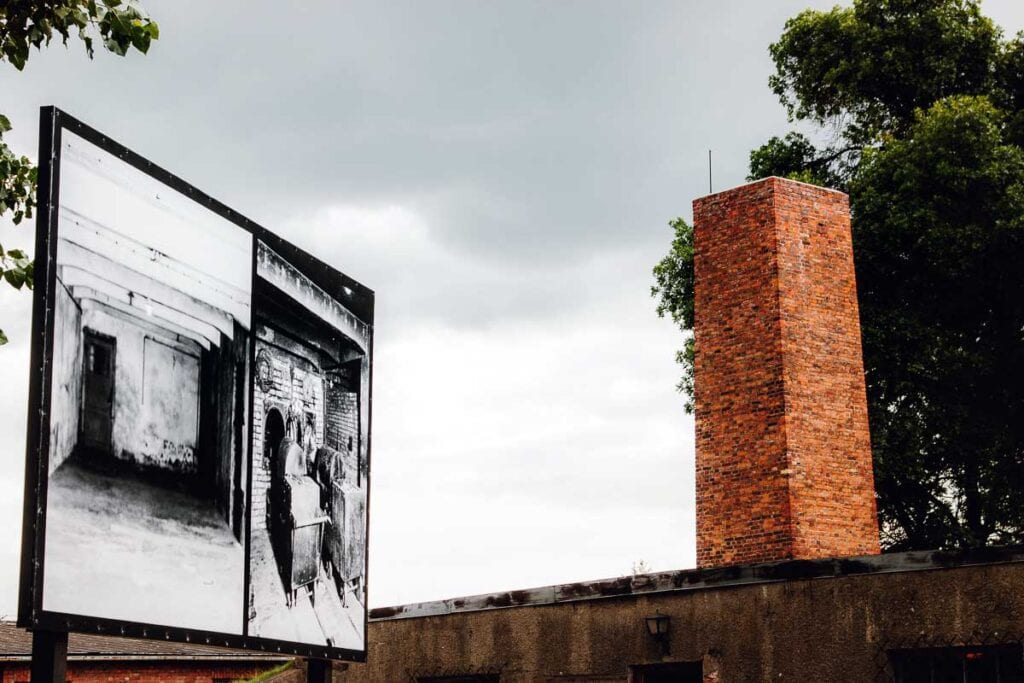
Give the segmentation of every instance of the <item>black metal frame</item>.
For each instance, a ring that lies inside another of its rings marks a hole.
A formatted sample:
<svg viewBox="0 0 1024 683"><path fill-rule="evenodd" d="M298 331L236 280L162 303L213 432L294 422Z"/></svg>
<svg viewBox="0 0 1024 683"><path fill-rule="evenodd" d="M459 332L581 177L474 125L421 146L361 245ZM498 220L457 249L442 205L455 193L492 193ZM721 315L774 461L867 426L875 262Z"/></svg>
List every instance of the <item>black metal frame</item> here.
<svg viewBox="0 0 1024 683"><path fill-rule="evenodd" d="M176 176L55 107L49 106L40 109L40 128L33 314L26 454L26 468L18 616L17 624L39 634L77 632L204 644L286 654L323 660L365 662L369 609L364 609L363 650L355 650L249 636L247 607L249 590L251 510L251 463L256 454L250 452L245 518L246 526L243 603L240 607L242 635L229 634L43 610L43 588L52 378L56 247L58 240L59 179L62 130L68 130L164 184L249 233L253 240L253 276L255 280L256 239L264 242L328 293L346 293L337 297L371 330L369 345L369 383L367 451L367 471L370 472L372 421L373 330L374 292L293 245ZM254 354L255 344L250 340L248 441L251 451ZM370 485L368 474L366 524L369 529ZM369 551L367 533L366 573L368 577Z"/></svg>

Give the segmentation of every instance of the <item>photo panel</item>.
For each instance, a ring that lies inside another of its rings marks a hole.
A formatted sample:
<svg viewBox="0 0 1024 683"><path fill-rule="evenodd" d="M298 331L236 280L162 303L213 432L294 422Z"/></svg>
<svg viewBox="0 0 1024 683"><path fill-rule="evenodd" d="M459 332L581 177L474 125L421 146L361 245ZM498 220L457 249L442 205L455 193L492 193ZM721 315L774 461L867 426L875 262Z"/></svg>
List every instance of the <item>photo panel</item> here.
<svg viewBox="0 0 1024 683"><path fill-rule="evenodd" d="M249 351L251 328L252 234L68 129L60 135L57 214L52 357L43 607L49 611L242 635L244 587Z"/></svg>
<svg viewBox="0 0 1024 683"><path fill-rule="evenodd" d="M305 269L309 259L283 242L272 247L257 240L253 309L254 354L250 548L247 634L251 636L356 650L365 649L366 609L366 549L369 458L369 424L372 312L361 294L321 269Z"/></svg>
<svg viewBox="0 0 1024 683"><path fill-rule="evenodd" d="M347 661L366 661L367 554L374 292L55 107L41 110L34 305L18 626L40 631L70 631L212 645Z"/></svg>

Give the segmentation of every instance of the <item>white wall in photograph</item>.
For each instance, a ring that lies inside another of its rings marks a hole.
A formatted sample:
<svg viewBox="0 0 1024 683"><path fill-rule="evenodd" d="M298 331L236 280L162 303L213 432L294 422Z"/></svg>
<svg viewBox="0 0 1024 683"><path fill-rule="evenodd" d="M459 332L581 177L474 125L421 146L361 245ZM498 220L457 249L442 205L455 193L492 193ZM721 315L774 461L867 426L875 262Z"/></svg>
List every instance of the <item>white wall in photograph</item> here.
<svg viewBox="0 0 1024 683"><path fill-rule="evenodd" d="M65 129L61 145L48 493L43 592L43 610L241 635L245 608L244 571L249 444L247 438L251 322L252 235L185 196Z"/></svg>

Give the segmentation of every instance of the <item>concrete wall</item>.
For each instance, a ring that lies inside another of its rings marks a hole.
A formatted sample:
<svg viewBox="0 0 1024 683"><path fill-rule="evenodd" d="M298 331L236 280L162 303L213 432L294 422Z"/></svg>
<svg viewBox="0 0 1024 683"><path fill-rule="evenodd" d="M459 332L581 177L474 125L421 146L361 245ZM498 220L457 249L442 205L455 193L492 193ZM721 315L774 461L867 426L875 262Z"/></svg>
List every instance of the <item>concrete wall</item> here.
<svg viewBox="0 0 1024 683"><path fill-rule="evenodd" d="M112 436L114 456L140 464L183 472L195 472L197 467L196 450L198 433L199 389L199 349L193 344L161 336L152 331L99 309L89 309L83 315L82 326L116 338L114 408Z"/></svg>
<svg viewBox="0 0 1024 683"><path fill-rule="evenodd" d="M58 278L56 287L54 319L55 331L52 373L51 414L50 435L49 470L50 474L64 462L74 449L78 436L82 382L82 353L83 341L81 329L82 311Z"/></svg>
<svg viewBox="0 0 1024 683"><path fill-rule="evenodd" d="M146 464L154 464L168 469L190 472L197 468L196 448L199 425L199 379L200 357L183 351L180 347L168 345L165 341L147 336L143 340L143 370L140 413L142 433L135 436L136 450ZM130 408L115 401L116 410L126 411ZM129 366L133 358L124 360L124 365Z"/></svg>
<svg viewBox="0 0 1024 683"><path fill-rule="evenodd" d="M937 553L935 561L914 554L884 561L935 569L884 573L883 565L867 558L834 561L836 567L857 567L863 574L745 584L733 582L746 576L737 568L642 576L592 584L575 584L370 612L368 664L353 664L335 675L336 683L416 681L417 677L499 672L502 683L560 681L569 676L626 682L630 666L667 661L702 661L706 680L725 681L887 681L887 649L968 642L1016 642L1024 633L1024 556L1017 552L1012 563L939 568L956 560ZM672 617L669 654L663 657L656 643L646 634L644 619L658 612ZM781 577L824 566L806 561L762 566L761 575ZM401 616L433 611L438 615L408 618ZM572 596L603 595L610 597L574 600ZM538 604L499 608L533 600Z"/></svg>

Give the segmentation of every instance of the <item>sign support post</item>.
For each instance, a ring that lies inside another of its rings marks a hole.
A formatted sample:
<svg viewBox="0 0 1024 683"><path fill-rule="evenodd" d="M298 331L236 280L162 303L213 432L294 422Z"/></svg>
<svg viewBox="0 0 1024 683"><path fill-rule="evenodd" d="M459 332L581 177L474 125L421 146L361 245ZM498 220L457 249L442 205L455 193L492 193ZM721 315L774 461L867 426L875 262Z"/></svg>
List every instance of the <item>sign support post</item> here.
<svg viewBox="0 0 1024 683"><path fill-rule="evenodd" d="M307 683L331 683L331 662L328 660L311 658L307 660Z"/></svg>
<svg viewBox="0 0 1024 683"><path fill-rule="evenodd" d="M65 683L68 645L68 632L59 632L40 630L34 630L32 636L31 683Z"/></svg>

